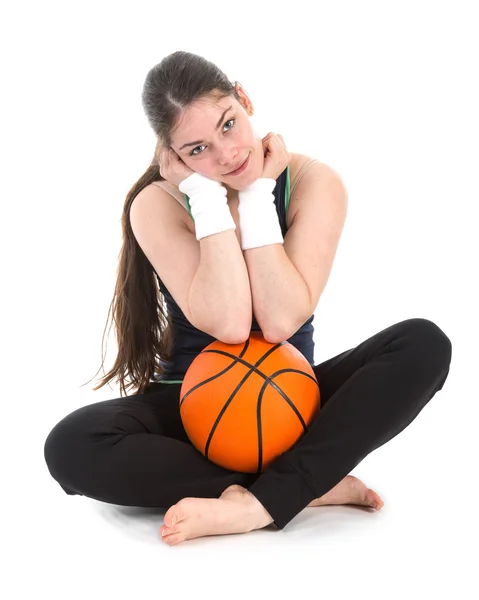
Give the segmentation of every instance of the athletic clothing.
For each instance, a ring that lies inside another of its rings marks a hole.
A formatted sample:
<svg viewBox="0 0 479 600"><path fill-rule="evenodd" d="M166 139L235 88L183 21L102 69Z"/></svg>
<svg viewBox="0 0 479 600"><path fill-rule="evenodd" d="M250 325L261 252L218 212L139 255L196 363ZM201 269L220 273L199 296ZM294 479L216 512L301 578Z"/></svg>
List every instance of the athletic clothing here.
<svg viewBox="0 0 479 600"><path fill-rule="evenodd" d="M313 500L324 495L343 479L369 454L396 436L410 424L445 383L450 369L452 345L448 337L435 323L423 318L411 318L383 329L355 346L313 367L320 389L320 408L306 431L294 445L278 457L261 473L242 473L222 468L206 458L190 441L183 426L179 406L181 377L198 353L214 339L191 326L160 281L176 330L175 350L165 379L150 383L145 392L93 403L73 411L54 426L44 443L44 456L50 473L68 495L81 495L115 505L168 508L186 497L201 498L218 498L227 487L236 484L246 487L268 511L278 529L282 529ZM283 232L289 199L287 170L278 178L275 190L275 203ZM313 350L311 317L289 341L299 349L312 365ZM405 466L413 459L406 450L404 456Z"/></svg>
<svg viewBox="0 0 479 600"><path fill-rule="evenodd" d="M44 455L51 475L68 495L81 495L115 505L168 508L185 497L218 498L227 487L237 484L247 488L261 503L272 517L277 528L282 529L314 499L323 496L345 477L369 454L396 436L411 423L443 385L448 375L451 358L451 341L437 325L425 319L413 318L390 326L350 349L312 368L320 384L320 408L309 427L296 444L278 457L261 473L243 473L222 468L209 460L192 445L183 426L179 410L180 384L164 385L152 382L145 393L93 403L79 408L62 419L50 432L44 446ZM406 446L403 450L404 470L415 459Z"/></svg>
<svg viewBox="0 0 479 600"><path fill-rule="evenodd" d="M171 295L159 276L157 275L158 283L166 302L168 313L171 317L174 335L173 334L174 343L171 361L158 360L166 372L151 381L167 383L181 383L187 370L195 358L205 347L214 342L215 338L198 329L191 324ZM287 231L286 219L290 201L290 171L289 166L278 176L274 192L274 202L284 238ZM313 324L314 312L303 325L287 341L298 349L308 361L311 367L314 366L314 345L313 336L314 328ZM262 331L253 315L251 331ZM184 194L185 199L189 214L193 220L188 196Z"/></svg>

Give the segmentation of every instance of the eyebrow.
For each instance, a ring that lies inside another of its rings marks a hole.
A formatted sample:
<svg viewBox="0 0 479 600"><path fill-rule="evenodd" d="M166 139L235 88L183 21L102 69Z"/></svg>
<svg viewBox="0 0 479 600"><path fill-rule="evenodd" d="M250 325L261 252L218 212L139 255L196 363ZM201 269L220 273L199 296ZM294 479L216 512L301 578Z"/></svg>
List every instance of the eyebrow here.
<svg viewBox="0 0 479 600"><path fill-rule="evenodd" d="M216 131L220 126L227 112L233 108L232 104L231 106L226 109L222 114L220 118L215 127ZM203 140L198 140L193 142L187 143L182 145L179 149L181 151L184 147L191 146L203 143Z"/></svg>

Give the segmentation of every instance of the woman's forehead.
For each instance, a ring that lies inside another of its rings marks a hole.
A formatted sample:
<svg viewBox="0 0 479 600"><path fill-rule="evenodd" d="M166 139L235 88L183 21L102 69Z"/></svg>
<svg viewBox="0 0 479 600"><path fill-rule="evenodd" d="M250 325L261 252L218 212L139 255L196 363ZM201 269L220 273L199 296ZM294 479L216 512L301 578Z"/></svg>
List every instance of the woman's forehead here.
<svg viewBox="0 0 479 600"><path fill-rule="evenodd" d="M186 143L198 143L190 136L200 135L204 132L208 134L216 128L230 110L233 111L236 106L233 98L230 97L215 101L208 99L203 99L196 101L190 106L182 112L172 134L172 138L179 148Z"/></svg>

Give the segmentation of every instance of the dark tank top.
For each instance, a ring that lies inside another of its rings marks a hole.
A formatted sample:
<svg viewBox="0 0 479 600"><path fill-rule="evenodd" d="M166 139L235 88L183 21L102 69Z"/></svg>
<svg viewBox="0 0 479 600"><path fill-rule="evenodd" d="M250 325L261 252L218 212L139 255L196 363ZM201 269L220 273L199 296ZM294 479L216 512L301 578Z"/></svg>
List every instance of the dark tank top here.
<svg viewBox="0 0 479 600"><path fill-rule="evenodd" d="M170 384L183 382L184 375L196 356L207 346L217 339L196 328L190 323L157 274L160 289L165 298L168 312L171 318L173 329L173 349L170 361L158 360L165 372L155 377L152 381ZM287 231L286 218L290 200L290 170L288 165L278 178L273 193L275 197L274 201L279 219L283 236L284 237ZM312 367L314 366L314 353L313 328L314 312L296 333L291 337L287 341L298 349L304 356ZM251 331L261 331L253 313ZM189 213L194 220L191 210L188 196L184 194Z"/></svg>

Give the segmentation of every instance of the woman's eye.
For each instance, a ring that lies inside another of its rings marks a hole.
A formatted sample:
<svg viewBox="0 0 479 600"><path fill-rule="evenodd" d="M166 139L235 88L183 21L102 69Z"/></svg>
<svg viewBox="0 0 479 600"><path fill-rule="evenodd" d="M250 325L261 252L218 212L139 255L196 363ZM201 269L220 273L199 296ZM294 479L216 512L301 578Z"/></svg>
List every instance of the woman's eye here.
<svg viewBox="0 0 479 600"><path fill-rule="evenodd" d="M197 146L190 152L190 156L196 156L201 153L195 153L195 150L204 146ZM228 124L226 123L235 122L235 121L234 117L233 119L230 119L224 123L223 127L224 127ZM229 131L234 125L231 125L233 126L229 129L227 130Z"/></svg>

